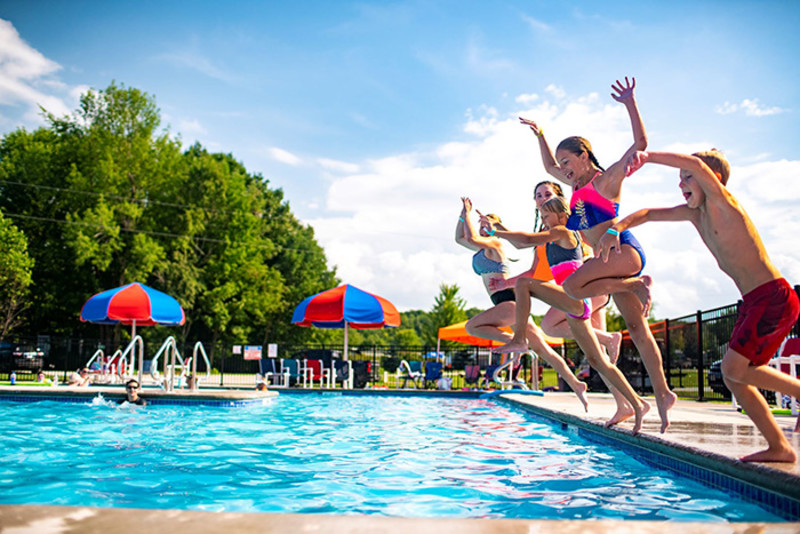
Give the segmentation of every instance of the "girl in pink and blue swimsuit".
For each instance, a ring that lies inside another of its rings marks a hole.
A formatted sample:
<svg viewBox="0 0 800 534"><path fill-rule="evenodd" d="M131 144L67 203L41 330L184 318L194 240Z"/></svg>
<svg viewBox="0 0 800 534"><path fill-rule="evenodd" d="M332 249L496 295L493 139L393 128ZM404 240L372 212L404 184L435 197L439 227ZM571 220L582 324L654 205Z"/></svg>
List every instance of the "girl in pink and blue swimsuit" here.
<svg viewBox="0 0 800 534"><path fill-rule="evenodd" d="M600 165L588 141L580 137L571 137L563 140L553 154L539 126L533 121L521 119L537 136L543 163L547 172L573 188L571 203L572 213L566 227L581 232L587 242L594 248L605 233L615 231L611 228L617 219L622 183L625 177L625 163L631 155L647 147L647 138L634 96L635 79L630 83L626 77L624 84L619 82L612 86L614 99L625 105L630 117L634 139L633 144L617 162L606 170ZM640 276L645 260L641 246L629 232L621 237L620 247L610 254L608 263L596 258L587 261L563 282L565 292L574 298L580 299L610 293L627 326L630 336L641 356L650 377L661 422L661 432L665 431L669 425L668 411L674 404L677 397L670 390L664 374L660 351L646 321L650 305L650 286L652 282L649 276ZM634 415L635 410L623 407L610 421L616 423Z"/></svg>

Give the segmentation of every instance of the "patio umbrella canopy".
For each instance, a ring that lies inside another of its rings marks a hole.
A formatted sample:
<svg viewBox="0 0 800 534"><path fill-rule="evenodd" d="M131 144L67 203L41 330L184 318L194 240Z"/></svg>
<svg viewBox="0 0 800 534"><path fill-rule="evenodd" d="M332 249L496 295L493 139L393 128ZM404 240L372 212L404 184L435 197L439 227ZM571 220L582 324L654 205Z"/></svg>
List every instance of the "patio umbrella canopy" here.
<svg viewBox="0 0 800 534"><path fill-rule="evenodd" d="M400 325L400 315L393 304L382 297L369 293L351 285L347 284L324 291L305 299L295 308L291 322L300 326L312 326L320 328L344 328L345 332L344 347L344 355L347 360L348 338L348 329L377 329L387 327L396 327Z"/></svg>
<svg viewBox="0 0 800 534"><path fill-rule="evenodd" d="M81 321L102 324L115 324L119 323L137 325L182 325L185 321L184 311L176 299L164 293L137 282L102 292L91 297L84 305L81 312Z"/></svg>
<svg viewBox="0 0 800 534"><path fill-rule="evenodd" d="M465 321L448 326L439 328L438 333L438 339L458 342L480 347L489 347L494 348L502 345L502 342L476 337L469 334L466 330L466 321ZM559 346L563 343L563 339L545 336L545 339L550 346ZM511 327L501 327L501 330L512 333Z"/></svg>

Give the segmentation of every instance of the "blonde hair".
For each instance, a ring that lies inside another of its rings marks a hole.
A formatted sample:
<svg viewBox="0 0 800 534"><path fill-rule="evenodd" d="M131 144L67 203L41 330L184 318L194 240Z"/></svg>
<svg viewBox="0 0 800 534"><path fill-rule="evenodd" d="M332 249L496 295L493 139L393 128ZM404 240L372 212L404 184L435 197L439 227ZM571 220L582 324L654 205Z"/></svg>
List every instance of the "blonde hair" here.
<svg viewBox="0 0 800 534"><path fill-rule="evenodd" d="M542 206L542 210L557 214L562 213L569 216L571 212L568 204L565 198L558 196L554 196L545 202Z"/></svg>
<svg viewBox="0 0 800 534"><path fill-rule="evenodd" d="M692 155L700 159L715 173L722 184L726 186L730 173L730 165L723 153L714 148L708 151L697 152Z"/></svg>

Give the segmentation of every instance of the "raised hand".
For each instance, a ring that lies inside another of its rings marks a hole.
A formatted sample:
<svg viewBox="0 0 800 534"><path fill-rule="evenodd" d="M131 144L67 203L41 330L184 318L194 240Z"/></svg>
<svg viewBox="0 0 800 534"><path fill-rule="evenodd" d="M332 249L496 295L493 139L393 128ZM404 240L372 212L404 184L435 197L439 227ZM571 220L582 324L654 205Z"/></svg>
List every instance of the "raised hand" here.
<svg viewBox="0 0 800 534"><path fill-rule="evenodd" d="M462 202L463 206L463 210L466 214L467 213L471 212L472 206L471 200L467 197L461 197Z"/></svg>
<svg viewBox="0 0 800 534"><path fill-rule="evenodd" d="M634 96L635 78L633 78L629 81L628 77L625 77L625 86L618 80L616 80L616 84L612 84L612 88L616 94L612 93L611 95L614 100L623 104L632 101Z"/></svg>
<svg viewBox="0 0 800 534"><path fill-rule="evenodd" d="M541 129L534 121L526 119L522 117L519 117L520 122L525 125L529 126L530 128L537 137L541 135Z"/></svg>
<svg viewBox="0 0 800 534"><path fill-rule="evenodd" d="M647 152L637 151L628 158L625 165L625 176L628 177L640 168L647 162L649 155Z"/></svg>

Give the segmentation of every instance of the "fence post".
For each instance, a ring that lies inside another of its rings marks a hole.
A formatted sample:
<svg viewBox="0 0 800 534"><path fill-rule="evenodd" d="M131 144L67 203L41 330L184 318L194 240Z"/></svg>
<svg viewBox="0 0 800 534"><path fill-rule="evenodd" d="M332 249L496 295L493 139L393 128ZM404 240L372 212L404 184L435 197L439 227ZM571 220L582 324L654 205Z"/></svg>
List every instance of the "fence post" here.
<svg viewBox="0 0 800 534"><path fill-rule="evenodd" d="M666 355L664 359L664 362L666 366L668 387L671 391L672 387L672 376L671 353L669 331L669 319L665 319L664 324L664 344ZM679 369L678 373L679 377L682 377L682 371Z"/></svg>
<svg viewBox="0 0 800 534"><path fill-rule="evenodd" d="M697 369L698 373L697 379L698 381L698 401L703 401L704 399L705 380L704 373L704 362L703 339L702 311L698 310L696 313L697 337L698 363Z"/></svg>
<svg viewBox="0 0 800 534"><path fill-rule="evenodd" d="M224 384L224 368L226 352L224 349L224 342L223 345L223 349L219 351L219 346L218 344L216 348L220 354L221 359L220 370L220 386L221 388Z"/></svg>

